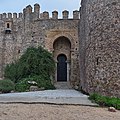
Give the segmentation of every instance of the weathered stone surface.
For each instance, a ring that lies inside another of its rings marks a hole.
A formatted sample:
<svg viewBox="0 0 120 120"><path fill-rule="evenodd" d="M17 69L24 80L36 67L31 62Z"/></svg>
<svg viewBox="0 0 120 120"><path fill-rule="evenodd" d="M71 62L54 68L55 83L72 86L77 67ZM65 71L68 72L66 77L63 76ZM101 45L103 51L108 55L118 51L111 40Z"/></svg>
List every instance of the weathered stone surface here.
<svg viewBox="0 0 120 120"><path fill-rule="evenodd" d="M81 14L80 27L80 33L79 31L80 39L80 80L81 82L80 87L84 90L89 93L91 93L95 92L100 93L103 95L113 96L120 97L120 1L118 0L82 0Z"/></svg>
<svg viewBox="0 0 120 120"><path fill-rule="evenodd" d="M116 112L116 109L114 107L110 107L109 106L108 111L112 112Z"/></svg>
<svg viewBox="0 0 120 120"><path fill-rule="evenodd" d="M32 91L38 91L39 90L38 86L30 86L29 90Z"/></svg>

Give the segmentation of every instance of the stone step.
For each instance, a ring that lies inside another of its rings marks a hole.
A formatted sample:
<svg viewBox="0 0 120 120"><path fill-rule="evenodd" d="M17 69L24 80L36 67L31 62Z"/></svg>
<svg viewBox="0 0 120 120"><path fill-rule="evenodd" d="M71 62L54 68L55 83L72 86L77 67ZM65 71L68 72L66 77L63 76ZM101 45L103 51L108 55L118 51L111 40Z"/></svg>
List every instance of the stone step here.
<svg viewBox="0 0 120 120"><path fill-rule="evenodd" d="M69 82L57 82L54 84L57 89L72 89L72 88Z"/></svg>

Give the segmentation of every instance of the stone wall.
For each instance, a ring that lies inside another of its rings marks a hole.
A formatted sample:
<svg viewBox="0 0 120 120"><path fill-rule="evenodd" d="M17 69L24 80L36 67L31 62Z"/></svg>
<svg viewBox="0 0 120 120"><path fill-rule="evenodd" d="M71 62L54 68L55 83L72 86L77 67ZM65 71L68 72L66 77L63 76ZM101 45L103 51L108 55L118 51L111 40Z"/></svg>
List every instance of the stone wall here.
<svg viewBox="0 0 120 120"><path fill-rule="evenodd" d="M120 97L120 1L118 0L82 0L81 14L80 27L79 36L80 34L80 80L81 82L80 87L85 91L89 93L93 93L95 92L99 93L103 95L113 96Z"/></svg>
<svg viewBox="0 0 120 120"><path fill-rule="evenodd" d="M79 66L78 62L79 56L78 32L79 12L80 11L73 11L73 18L69 20L69 12L66 10L62 12L63 16L62 20L58 18L58 14L57 10L52 12L52 16L50 19L49 14L47 11L40 13L40 8L39 4L35 4L34 6L34 10L31 9L33 9L30 5L23 9L23 12L18 14L13 12L13 16L11 13L5 14L7 13L0 14L0 65L0 77L4 77L4 73L3 71L5 66L10 63L18 59L26 50L29 46L33 46L37 47L41 45L42 46L49 51L53 53L54 53L54 48L53 46L56 40L61 37L67 38L71 45L71 47L70 48L66 48L63 50L58 50L60 55L61 54L70 54L69 58L69 65L70 69L69 76L69 80L72 86L74 87L78 85L79 83L79 72L76 74L78 70ZM66 39L62 39L62 40L63 41L61 45L64 49L65 43L64 45ZM58 58L57 57L58 54L54 54L54 59ZM65 52L68 51L68 53ZM76 63L77 60L77 65Z"/></svg>

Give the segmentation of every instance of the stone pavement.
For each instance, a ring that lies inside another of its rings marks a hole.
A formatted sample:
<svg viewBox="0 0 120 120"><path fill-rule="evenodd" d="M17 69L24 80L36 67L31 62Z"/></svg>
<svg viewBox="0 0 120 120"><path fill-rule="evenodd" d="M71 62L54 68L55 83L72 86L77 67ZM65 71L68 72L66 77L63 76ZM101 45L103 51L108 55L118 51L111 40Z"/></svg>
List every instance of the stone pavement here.
<svg viewBox="0 0 120 120"><path fill-rule="evenodd" d="M56 89L58 90L46 90L42 91L28 92L16 93L0 94L0 103L24 103L29 104L27 103L31 104L36 103L41 103L58 104L64 104L81 105L86 105L95 106L97 105L90 102L92 101L88 100L88 96L83 94L78 91L71 89L64 89L66 90L60 89Z"/></svg>

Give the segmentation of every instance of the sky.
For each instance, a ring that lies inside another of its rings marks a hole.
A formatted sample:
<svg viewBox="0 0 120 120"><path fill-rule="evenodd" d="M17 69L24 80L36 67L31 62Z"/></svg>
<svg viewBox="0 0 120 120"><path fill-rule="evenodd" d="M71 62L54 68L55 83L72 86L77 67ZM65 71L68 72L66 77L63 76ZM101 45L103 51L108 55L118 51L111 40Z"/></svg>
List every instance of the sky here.
<svg viewBox="0 0 120 120"><path fill-rule="evenodd" d="M82 0L0 0L0 13L4 13L4 12L8 13L9 12L13 13L16 12L18 13L23 11L23 7L24 9L27 5L31 5L33 7L35 3L41 4L40 5L41 9L40 7L41 12L46 11L48 11L50 13L50 17L52 12L52 11L57 10L59 12L59 16L60 18L63 10L68 10L70 12L69 15L71 19L72 15L72 14L74 10L79 10L80 5L80 1Z"/></svg>

